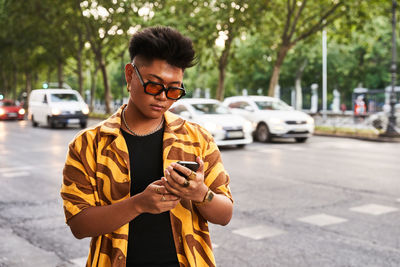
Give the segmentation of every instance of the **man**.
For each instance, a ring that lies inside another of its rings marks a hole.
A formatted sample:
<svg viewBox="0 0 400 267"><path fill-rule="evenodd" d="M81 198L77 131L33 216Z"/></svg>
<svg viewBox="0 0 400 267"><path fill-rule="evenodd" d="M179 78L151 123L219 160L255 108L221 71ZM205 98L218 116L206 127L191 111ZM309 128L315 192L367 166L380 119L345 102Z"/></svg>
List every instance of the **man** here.
<svg viewBox="0 0 400 267"><path fill-rule="evenodd" d="M222 164L220 153L210 134L198 125L185 121L168 111L169 107L186 93L182 81L185 68L192 66L195 56L191 40L183 36L175 30L167 27L154 27L145 29L133 35L129 47L131 62L125 66L125 76L130 97L127 105L123 105L115 114L95 127L81 132L70 144L63 174L64 178L61 191L67 223L76 238L92 237L87 266L215 266L207 222L225 225L231 220L233 207L228 176ZM180 161L197 161L199 168L195 173L175 162ZM189 178L177 174L176 170Z"/></svg>

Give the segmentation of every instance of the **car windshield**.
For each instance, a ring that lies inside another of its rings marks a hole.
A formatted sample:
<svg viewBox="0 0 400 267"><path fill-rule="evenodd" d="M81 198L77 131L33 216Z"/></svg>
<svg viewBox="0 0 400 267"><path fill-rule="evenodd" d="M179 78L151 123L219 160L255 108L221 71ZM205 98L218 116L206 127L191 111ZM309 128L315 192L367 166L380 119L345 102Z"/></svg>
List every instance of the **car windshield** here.
<svg viewBox="0 0 400 267"><path fill-rule="evenodd" d="M278 100L270 100L272 101L267 100L263 100L261 101L255 101L256 104L260 110L291 110L291 107L282 101Z"/></svg>
<svg viewBox="0 0 400 267"><path fill-rule="evenodd" d="M69 102L73 101L78 102L78 98L77 95L73 94L59 93L57 94L51 94L51 102Z"/></svg>
<svg viewBox="0 0 400 267"><path fill-rule="evenodd" d="M197 114L228 114L230 113L228 109L220 104L214 103L200 103L198 104L192 104L192 106Z"/></svg>
<svg viewBox="0 0 400 267"><path fill-rule="evenodd" d="M15 106L15 103L11 101L1 101L0 104L0 106L6 106L4 107L11 106Z"/></svg>

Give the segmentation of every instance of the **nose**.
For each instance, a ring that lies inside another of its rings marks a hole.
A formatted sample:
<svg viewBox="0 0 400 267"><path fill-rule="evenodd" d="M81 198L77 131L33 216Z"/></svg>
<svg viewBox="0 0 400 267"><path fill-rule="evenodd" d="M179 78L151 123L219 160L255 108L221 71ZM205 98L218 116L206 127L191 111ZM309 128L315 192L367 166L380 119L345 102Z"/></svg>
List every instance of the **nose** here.
<svg viewBox="0 0 400 267"><path fill-rule="evenodd" d="M159 94L154 97L159 100L164 101L167 99L166 94L166 90L164 90Z"/></svg>

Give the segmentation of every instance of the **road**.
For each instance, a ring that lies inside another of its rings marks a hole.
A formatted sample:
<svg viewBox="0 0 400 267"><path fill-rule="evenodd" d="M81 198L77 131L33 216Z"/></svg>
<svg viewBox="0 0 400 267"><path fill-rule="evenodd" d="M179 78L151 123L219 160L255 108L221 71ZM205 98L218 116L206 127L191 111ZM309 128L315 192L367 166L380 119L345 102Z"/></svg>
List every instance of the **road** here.
<svg viewBox="0 0 400 267"><path fill-rule="evenodd" d="M221 149L224 164L231 177L231 187L235 201L234 217L228 226L209 225L218 266L236 267L251 266L364 266L400 266L400 143L378 143L351 139L313 136L307 143L299 144L289 141L281 141L271 144L254 143L242 149L234 148ZM62 169L68 143L80 129L74 128L62 129L32 128L27 121L15 122L0 122L0 235L2 239L0 246L0 266L39 266L46 267L83 266L88 250L89 239L75 240L65 223L59 191L62 177Z"/></svg>

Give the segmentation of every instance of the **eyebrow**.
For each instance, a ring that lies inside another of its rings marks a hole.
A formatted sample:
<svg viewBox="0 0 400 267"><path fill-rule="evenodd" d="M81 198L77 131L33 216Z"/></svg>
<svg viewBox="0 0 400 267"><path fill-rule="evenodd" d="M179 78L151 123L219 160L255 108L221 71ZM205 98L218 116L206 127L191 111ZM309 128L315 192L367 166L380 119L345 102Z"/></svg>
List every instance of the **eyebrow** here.
<svg viewBox="0 0 400 267"><path fill-rule="evenodd" d="M160 77L154 74L147 74L151 76L152 76L157 79L161 81L163 81L165 80ZM182 84L182 82L180 81L171 81L173 82L169 82L168 84L172 84L177 83L178 84Z"/></svg>

